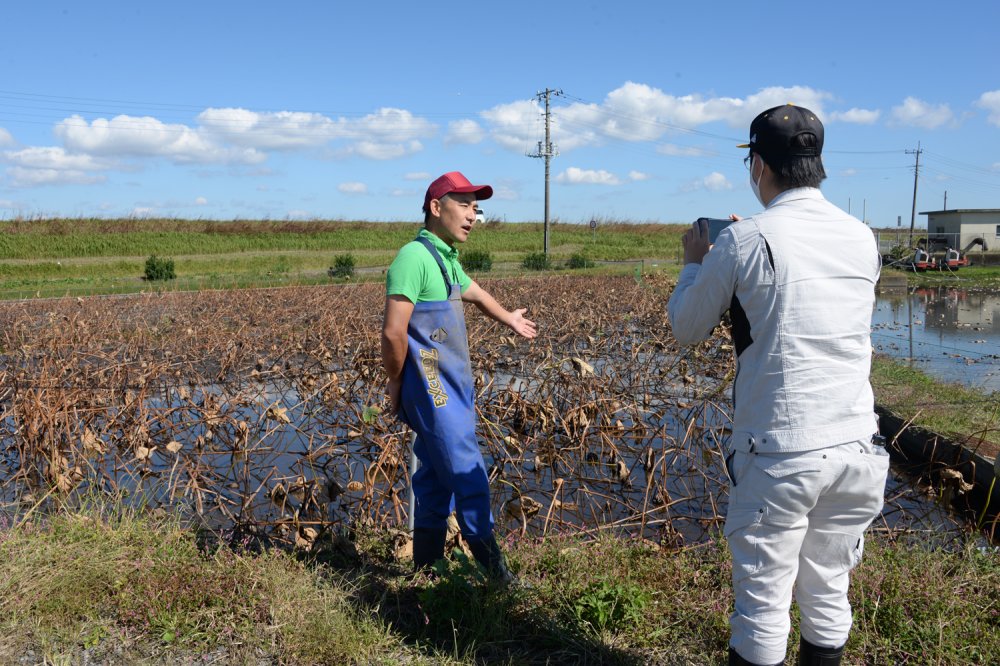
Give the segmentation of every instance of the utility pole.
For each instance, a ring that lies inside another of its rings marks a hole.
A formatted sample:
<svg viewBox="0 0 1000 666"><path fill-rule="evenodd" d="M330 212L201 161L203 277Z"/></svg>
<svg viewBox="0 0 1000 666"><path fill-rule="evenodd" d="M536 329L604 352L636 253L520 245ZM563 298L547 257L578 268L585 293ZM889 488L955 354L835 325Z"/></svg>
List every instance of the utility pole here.
<svg viewBox="0 0 1000 666"><path fill-rule="evenodd" d="M944 201L943 210L947 210L947 190L945 190L944 193Z"/></svg>
<svg viewBox="0 0 1000 666"><path fill-rule="evenodd" d="M550 159L558 154L558 150L552 145L550 138L550 95L562 95L562 90L545 88L545 90L537 93L536 97L540 100L544 97L545 139L538 142L538 147L536 153L528 153L527 156L535 158L544 158L545 162L544 199L544 231L543 250L547 260L549 255L549 222L550 180Z"/></svg>
<svg viewBox="0 0 1000 666"><path fill-rule="evenodd" d="M915 215L917 188L919 169L919 157L922 152L919 140L917 150L906 150L905 154L915 154L915 164L914 181L913 198L911 212L911 219L909 241L909 246L913 247L913 236L915 220Z"/></svg>

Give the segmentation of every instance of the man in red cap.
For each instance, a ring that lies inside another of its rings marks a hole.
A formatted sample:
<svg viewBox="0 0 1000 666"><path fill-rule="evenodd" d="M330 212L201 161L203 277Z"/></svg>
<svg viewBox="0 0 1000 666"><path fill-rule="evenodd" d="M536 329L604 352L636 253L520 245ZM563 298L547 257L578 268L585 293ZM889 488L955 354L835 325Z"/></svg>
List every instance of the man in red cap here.
<svg viewBox="0 0 1000 666"><path fill-rule="evenodd" d="M536 324L524 317L525 309L507 311L486 291L466 275L459 262L455 244L465 242L476 221L477 202L492 197L492 187L472 184L459 172L449 172L438 178L428 187L424 201L425 226L414 240L403 247L388 270L385 309L381 342L383 363L388 375L388 394L393 411L418 434L413 450L421 464L411 480L415 496L413 556L417 571L443 558L448 516L455 509L462 534L477 560L493 578L507 584L513 580L494 537L487 473L476 435L476 418L463 301L475 304L482 312L529 340L537 335Z"/></svg>
<svg viewBox="0 0 1000 666"><path fill-rule="evenodd" d="M734 418L725 461L731 484L724 533L733 558L734 611L731 617L730 664L779 664L784 662L790 625L789 612L793 591L800 610L799 665L839 665L853 620L848 598L849 574L862 557L865 530L882 509L889 457L878 434L870 377L871 319L881 259L870 229L826 200L818 188L826 175L821 158L825 129L814 113L800 106L784 105L761 112L750 125L747 163L751 189L765 210L728 226L710 246L705 223L698 222L682 236L685 264L668 305L673 334L681 344L693 344L708 337L728 309L737 367L733 390Z"/></svg>

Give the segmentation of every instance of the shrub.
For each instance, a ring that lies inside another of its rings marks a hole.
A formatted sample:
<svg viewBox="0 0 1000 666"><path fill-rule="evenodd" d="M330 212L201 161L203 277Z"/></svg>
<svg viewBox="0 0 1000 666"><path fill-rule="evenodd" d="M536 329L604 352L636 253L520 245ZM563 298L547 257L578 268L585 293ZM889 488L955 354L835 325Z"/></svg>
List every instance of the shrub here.
<svg viewBox="0 0 1000 666"><path fill-rule="evenodd" d="M333 278L349 278L354 275L355 261L353 255L349 254L345 254L335 257L334 265L328 269L328 275Z"/></svg>
<svg viewBox="0 0 1000 666"><path fill-rule="evenodd" d="M481 250L471 250L460 255L459 259L462 266L465 271L489 272L491 270L493 261L489 251Z"/></svg>
<svg viewBox="0 0 1000 666"><path fill-rule="evenodd" d="M551 266L548 257L542 252L527 254L522 263L522 267L529 270L548 270Z"/></svg>
<svg viewBox="0 0 1000 666"><path fill-rule="evenodd" d="M574 254L567 260L567 267L571 269L582 269L594 267L595 263L582 254Z"/></svg>
<svg viewBox="0 0 1000 666"><path fill-rule="evenodd" d="M150 255L145 262L144 277L145 280L150 281L171 280L176 278L175 265L173 259L165 258L160 258L155 255Z"/></svg>

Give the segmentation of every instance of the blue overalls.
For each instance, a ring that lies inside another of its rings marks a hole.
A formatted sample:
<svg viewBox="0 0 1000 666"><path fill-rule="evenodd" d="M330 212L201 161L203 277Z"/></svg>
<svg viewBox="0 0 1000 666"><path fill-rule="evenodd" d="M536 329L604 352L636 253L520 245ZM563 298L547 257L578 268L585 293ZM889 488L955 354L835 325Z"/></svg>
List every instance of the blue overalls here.
<svg viewBox="0 0 1000 666"><path fill-rule="evenodd" d="M448 517L454 507L464 537L468 540L484 540L491 537L494 523L490 508L487 472L475 433L476 420L472 374L460 284L452 284L443 260L428 239L419 236L419 240L436 260L445 282L448 300L415 303L408 327L408 349L402 377L400 417L418 434L413 450L421 463L412 480L415 499L414 524L416 529L445 530Z"/></svg>

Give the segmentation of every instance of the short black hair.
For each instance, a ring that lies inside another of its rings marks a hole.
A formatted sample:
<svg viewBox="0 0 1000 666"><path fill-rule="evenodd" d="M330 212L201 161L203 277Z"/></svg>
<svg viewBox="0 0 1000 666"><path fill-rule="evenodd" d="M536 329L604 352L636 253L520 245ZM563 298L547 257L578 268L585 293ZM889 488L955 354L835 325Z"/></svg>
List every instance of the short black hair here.
<svg viewBox="0 0 1000 666"><path fill-rule="evenodd" d="M777 185L782 191L795 188L808 187L818 188L826 176L825 170L820 156L787 156L783 161L771 160L757 153L768 164L775 176ZM793 147L811 147L816 146L817 139L813 133L802 133L792 138L789 144Z"/></svg>

